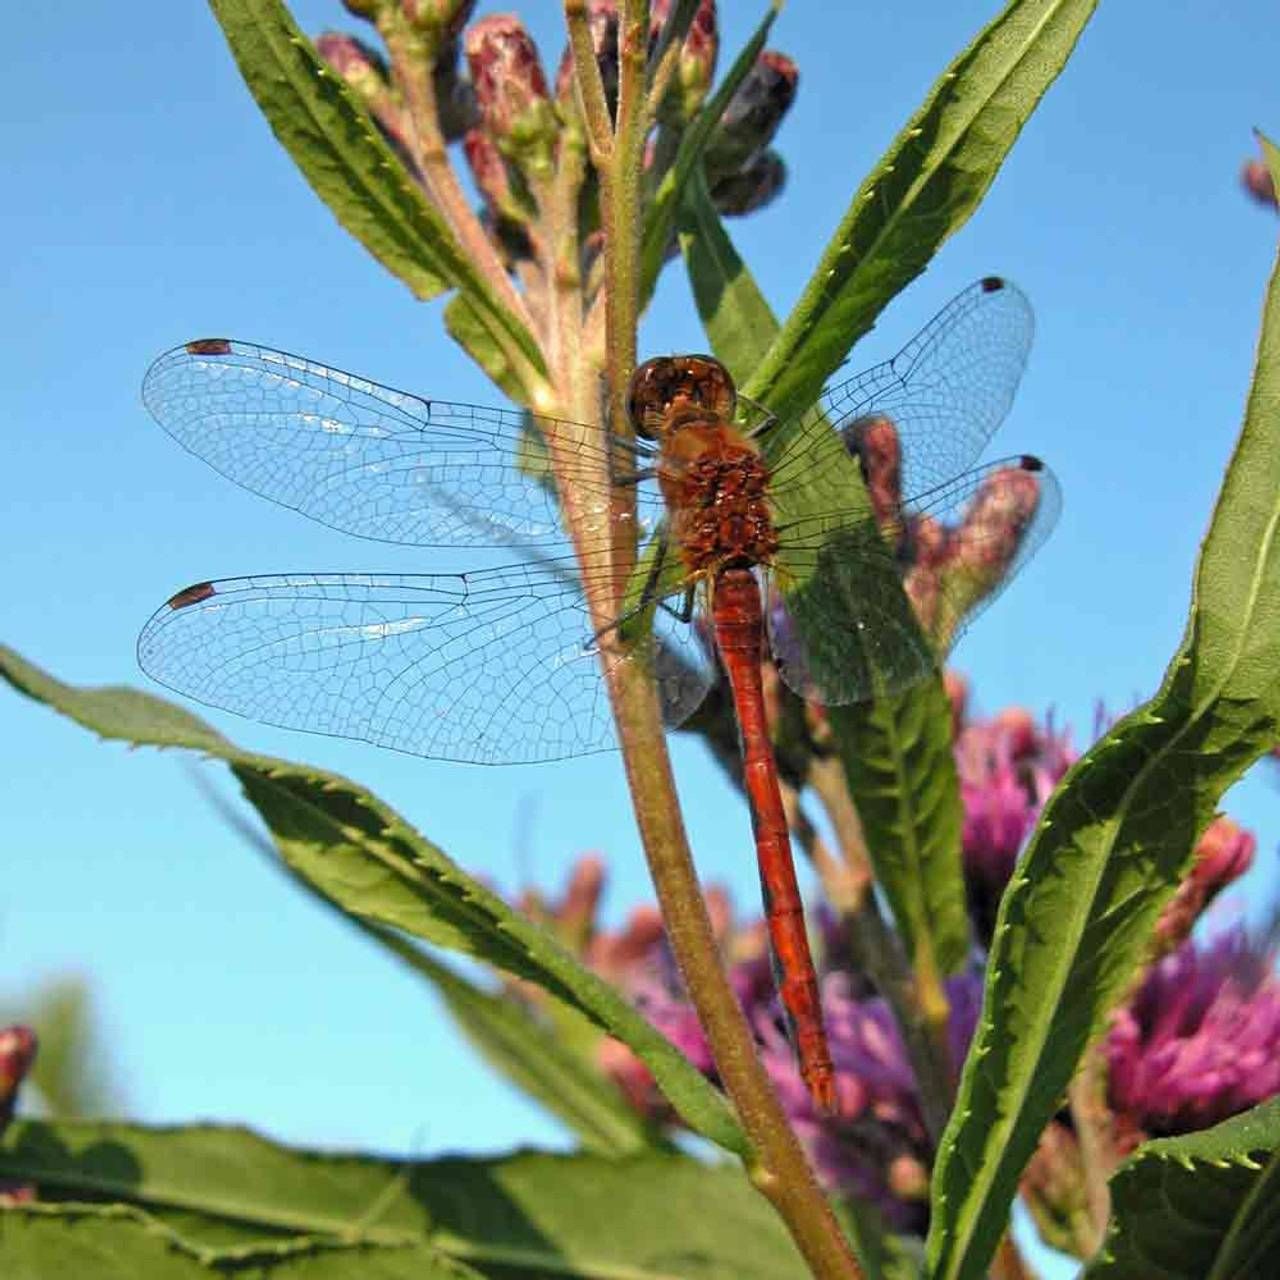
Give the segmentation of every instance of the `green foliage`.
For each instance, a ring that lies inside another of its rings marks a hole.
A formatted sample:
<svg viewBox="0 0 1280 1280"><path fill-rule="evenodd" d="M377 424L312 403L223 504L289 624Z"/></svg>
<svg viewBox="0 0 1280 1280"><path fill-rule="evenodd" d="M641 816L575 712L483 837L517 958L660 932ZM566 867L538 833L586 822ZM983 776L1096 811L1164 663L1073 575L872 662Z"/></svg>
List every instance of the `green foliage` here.
<svg viewBox="0 0 1280 1280"><path fill-rule="evenodd" d="M539 348L520 320L510 312L460 247L440 212L429 202L382 137L361 104L317 54L280 0L209 0L243 76L276 135L317 194L349 232L420 298L431 298L453 287L460 291L450 310L450 330L489 373L501 366L500 384L524 401L545 370Z"/></svg>
<svg viewBox="0 0 1280 1280"><path fill-rule="evenodd" d="M56 1206L41 1204L15 1206L5 1211L2 1253L7 1280L48 1280L53 1276L106 1280L195 1280L229 1273L265 1280L352 1280L466 1280L484 1275L419 1244L377 1245L296 1237L279 1246L224 1250L192 1249L179 1234L154 1217L125 1205L68 1204Z"/></svg>
<svg viewBox="0 0 1280 1280"><path fill-rule="evenodd" d="M316 1250L360 1246L390 1267L393 1250L407 1250L420 1264L453 1260L484 1276L626 1276L635 1280L767 1280L804 1275L802 1264L783 1228L740 1172L678 1156L652 1154L623 1160L521 1153L504 1159L444 1159L416 1162L294 1151L241 1129L205 1126L171 1129L102 1124L51 1125L19 1122L0 1144L0 1177L38 1181L45 1195L73 1201L88 1195L130 1205L147 1231L165 1234L175 1248L206 1262L280 1258ZM56 1262L61 1239L48 1232L45 1257ZM99 1275L51 1266L41 1275ZM349 1275L381 1275L348 1261ZM2 1258L11 1261L7 1234Z"/></svg>
<svg viewBox="0 0 1280 1280"><path fill-rule="evenodd" d="M1014 0L953 62L859 188L798 301L744 390L785 419L806 410L855 342L869 330L883 306L925 268L936 250L976 209L1027 119L1065 64L1097 0Z"/></svg>
<svg viewBox="0 0 1280 1280"><path fill-rule="evenodd" d="M199 750L227 762L268 827L288 868L352 915L478 958L542 987L633 1048L649 1067L666 1096L694 1129L729 1150L744 1151L744 1141L721 1096L615 989L579 964L548 931L538 927L457 866L374 795L341 776L240 750L191 714L158 698L125 688L81 689L63 684L0 645L0 675L18 689L105 736L140 744Z"/></svg>
<svg viewBox="0 0 1280 1280"><path fill-rule="evenodd" d="M1271 1274L1280 1255L1280 1099L1274 1099L1210 1129L1183 1136L1152 1141L1140 1146L1111 1179L1112 1217L1100 1257L1084 1271L1088 1280L1226 1280Z"/></svg>
<svg viewBox="0 0 1280 1280"><path fill-rule="evenodd" d="M1273 273L1246 419L1200 554L1186 634L1155 697L1120 722L1071 769L1053 797L1002 901L988 968L984 1008L935 1171L929 1248L931 1267L940 1278L981 1276L1003 1228L1017 1179L1089 1043L1147 955L1154 922L1186 871L1194 846L1226 788L1280 737L1280 541L1275 536L1280 517L1280 283Z"/></svg>

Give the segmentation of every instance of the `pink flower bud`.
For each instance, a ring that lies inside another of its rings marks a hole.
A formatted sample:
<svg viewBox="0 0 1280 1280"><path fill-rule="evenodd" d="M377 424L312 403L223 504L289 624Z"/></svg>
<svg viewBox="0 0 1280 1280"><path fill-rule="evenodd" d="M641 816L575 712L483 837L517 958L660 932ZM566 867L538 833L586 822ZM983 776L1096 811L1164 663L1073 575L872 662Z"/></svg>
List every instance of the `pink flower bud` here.
<svg viewBox="0 0 1280 1280"><path fill-rule="evenodd" d="M883 413L856 418L840 431L847 450L858 460L877 523L897 550L902 534L902 453L899 433L892 419Z"/></svg>
<svg viewBox="0 0 1280 1280"><path fill-rule="evenodd" d="M560 126L533 40L515 15L495 14L482 19L467 30L464 45L481 122L505 155L532 174L543 178L551 173Z"/></svg>
<svg viewBox="0 0 1280 1280"><path fill-rule="evenodd" d="M682 124L690 120L700 107L713 82L718 52L718 25L714 0L701 0L681 46L675 71L668 91L659 109L659 117L673 124ZM658 43L672 11L671 0L654 0L651 9L651 56L657 52Z"/></svg>
<svg viewBox="0 0 1280 1280"><path fill-rule="evenodd" d="M1224 888L1247 871L1256 851L1256 838L1225 816L1219 816L1210 823L1197 844L1191 869L1172 899L1165 907L1156 926L1157 947L1162 952L1177 946L1186 938L1205 909Z"/></svg>
<svg viewBox="0 0 1280 1280"><path fill-rule="evenodd" d="M30 1028L22 1025L12 1025L0 1030L0 1134L12 1116L19 1087L33 1065L37 1050L37 1042L35 1034Z"/></svg>
<svg viewBox="0 0 1280 1280"><path fill-rule="evenodd" d="M1241 183L1247 193L1258 203L1275 209L1277 205L1277 198L1274 184L1268 167L1260 159L1254 159L1245 163L1241 172Z"/></svg>

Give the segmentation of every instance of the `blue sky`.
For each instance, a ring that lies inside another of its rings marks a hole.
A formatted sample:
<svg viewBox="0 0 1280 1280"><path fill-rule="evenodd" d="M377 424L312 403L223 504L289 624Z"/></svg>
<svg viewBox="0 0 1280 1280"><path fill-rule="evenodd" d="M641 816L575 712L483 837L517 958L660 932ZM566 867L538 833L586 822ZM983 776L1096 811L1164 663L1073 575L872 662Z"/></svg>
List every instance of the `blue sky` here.
<svg viewBox="0 0 1280 1280"><path fill-rule="evenodd" d="M151 357L184 338L218 332L265 342L435 396L484 402L499 398L442 332L438 303L417 303L338 228L274 143L201 4L19 6L7 18L6 184L0 354L8 464L0 478L1 637L66 680L144 684L132 661L135 632L160 600L189 581L247 571L420 568L416 552L348 539L238 490L174 446L141 410L137 385ZM1193 561L1241 416L1277 220L1242 197L1235 178L1255 124L1280 133L1274 78L1280 35L1271 6L1251 1L1208 18L1202 5L1102 6L1070 66L1027 128L982 208L854 353L855 366L887 357L954 293L981 274L1008 274L1031 296L1039 323L1030 368L996 451L1036 451L1051 462L1065 490L1065 513L1051 542L957 651L982 707L1049 708L1086 740L1099 702L1119 712L1153 689L1181 634ZM15 995L49 973L76 970L91 978L107 1042L133 1114L150 1119L238 1118L286 1139L429 1152L561 1141L553 1126L480 1068L416 985L282 883L211 816L178 757L105 745L25 700L0 694L0 764L8 832L0 922L0 993ZM775 309L785 314L857 183L951 56L997 10L995 3L903 6L789 6L772 41L800 64L800 96L779 141L792 173L785 197L733 231ZM375 788L460 862L504 887L558 883L576 854L600 850L612 865L611 916L646 898L646 880L616 759L508 769L443 765L211 715L241 743L342 771ZM695 853L706 877L731 883L747 911L754 893L746 813L696 744L675 744ZM1261 839L1252 901L1272 891L1280 816L1275 777L1261 770L1228 803ZM705 347L681 273L670 268L641 334L646 353ZM558 5L523 6L549 63L559 58ZM306 30L354 25L336 0L294 6ZM728 43L744 39L757 7L725 4Z"/></svg>

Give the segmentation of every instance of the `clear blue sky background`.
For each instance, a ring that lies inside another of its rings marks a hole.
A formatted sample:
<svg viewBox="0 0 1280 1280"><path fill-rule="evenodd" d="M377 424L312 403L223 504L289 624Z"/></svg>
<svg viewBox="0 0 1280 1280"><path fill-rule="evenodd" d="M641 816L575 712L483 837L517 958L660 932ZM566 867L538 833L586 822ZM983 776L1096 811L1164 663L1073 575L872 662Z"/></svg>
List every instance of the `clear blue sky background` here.
<svg viewBox="0 0 1280 1280"><path fill-rule="evenodd" d="M5 200L0 205L5 464L0 476L1 636L66 680L143 683L132 658L137 628L170 591L199 578L260 570L418 568L414 552L346 538L242 492L181 451L143 413L136 388L150 358L181 339L214 332L256 339L434 395L483 402L497 397L442 332L438 304L419 305L340 230L272 140L203 4L17 6L6 18ZM1280 132L1274 87L1280 35L1271 4L1103 7L1073 61L1023 135L982 209L854 354L855 364L888 356L965 283L994 271L1018 280L1036 305L1039 330L1028 376L996 448L1042 453L1061 476L1067 507L1053 541L958 651L982 707L1052 708L1086 740L1099 702L1121 711L1154 687L1181 634L1194 555L1240 420L1277 220L1242 197L1235 178L1255 124ZM88 975L131 1114L153 1120L240 1119L285 1139L428 1152L562 1141L554 1126L480 1068L416 984L287 887L212 817L175 756L110 747L27 701L0 692L0 786L5 812L0 994L15 996L55 970ZM800 64L800 95L780 141L792 171L786 198L733 231L776 309L785 313L854 187L951 56L998 7L997 4L790 5L773 39ZM242 743L327 766L369 783L461 862L502 886L557 883L578 853L601 850L614 869L609 911L615 918L648 893L619 768L612 758L516 770L443 765L211 716ZM746 813L696 744L676 743L677 764L699 866L754 907ZM1253 900L1271 893L1280 815L1273 778L1262 770L1229 798L1261 840ZM705 347L677 266L644 324L646 351ZM561 53L557 4L523 5L550 63ZM296 4L305 29L354 24L335 0ZM729 45L743 39L758 6L725 4Z"/></svg>

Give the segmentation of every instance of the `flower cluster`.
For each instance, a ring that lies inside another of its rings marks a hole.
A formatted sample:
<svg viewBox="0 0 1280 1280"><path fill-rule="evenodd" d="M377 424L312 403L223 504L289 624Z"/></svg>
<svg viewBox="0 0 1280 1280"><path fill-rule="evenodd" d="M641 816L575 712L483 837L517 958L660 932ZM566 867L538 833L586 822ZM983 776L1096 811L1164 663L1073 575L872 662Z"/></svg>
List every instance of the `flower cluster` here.
<svg viewBox="0 0 1280 1280"><path fill-rule="evenodd" d="M513 279L522 306L551 364L570 336L556 331L566 310L550 296L554 289L580 290L582 322L601 295L603 235L597 178L592 168L571 50L565 49L554 77L549 77L532 37L514 14L490 14L469 25L475 0L346 0L347 8L376 28L386 54L351 34L327 32L316 39L318 53L358 98L411 177L440 210L470 253ZM725 215L747 215L774 200L785 183L785 164L771 144L796 94L798 75L794 62L779 52L765 50L736 90L706 143L703 166L712 202ZM720 45L715 0L705 0L691 8L657 0L650 7L646 87L651 124L645 151L645 193L651 200L674 163L682 137L711 92ZM616 0L588 0L586 20L610 113L616 113L621 38ZM446 143L458 142L482 204L478 214L470 210L447 156Z"/></svg>
<svg viewBox="0 0 1280 1280"><path fill-rule="evenodd" d="M1147 1136L1202 1128L1280 1091L1280 987L1270 954L1237 931L1204 946L1185 938L1212 898L1251 864L1257 841L1228 818L1220 817L1203 834L1185 882L1161 918L1152 967L1132 998L1117 1014L1101 1048L1111 1079L1105 1105L1114 1148L1120 1154ZM913 1069L892 1010L850 958L842 921L827 907L820 908L820 987L828 1041L837 1079L836 1114L818 1114L797 1068L774 984L763 921L736 921L726 894L710 889L708 907L735 994L747 1016L768 1073L825 1187L874 1206L895 1229L919 1233L927 1224L927 1190L932 1152ZM964 680L947 675L955 723L955 751L964 808L963 852L968 897L978 939L987 944L1001 893L1047 798L1077 756L1066 732L1015 707L986 718L974 715ZM606 875L601 859L581 859L558 902L527 894L521 906L554 929L592 968L622 988L658 1029L711 1079L717 1078L710 1047L684 992L656 909L640 907L615 931L595 924ZM1079 1249L1068 1224L1079 1222L1085 1198L1082 1156L1066 1113L1046 1131L1023 1188L1044 1231L1063 1248ZM634 1107L658 1125L678 1123L643 1063L617 1041L601 1038L595 1061ZM983 978L977 968L947 981L949 1048L953 1067L962 1061L975 1028Z"/></svg>

